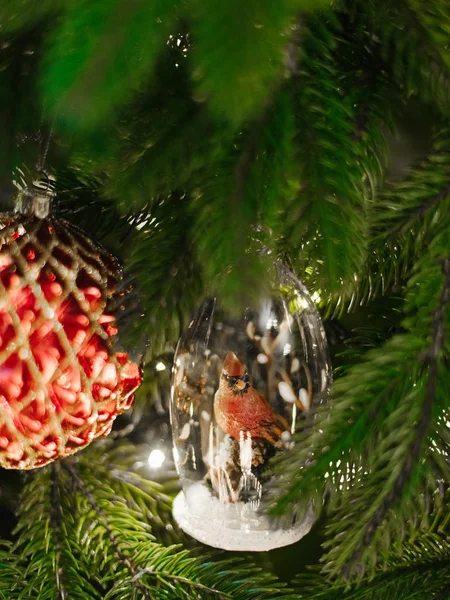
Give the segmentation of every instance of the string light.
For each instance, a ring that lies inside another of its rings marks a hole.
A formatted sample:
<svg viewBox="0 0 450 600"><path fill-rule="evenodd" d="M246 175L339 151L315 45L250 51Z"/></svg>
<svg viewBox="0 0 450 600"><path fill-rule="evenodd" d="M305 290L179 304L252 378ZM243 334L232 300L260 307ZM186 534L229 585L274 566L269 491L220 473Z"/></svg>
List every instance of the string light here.
<svg viewBox="0 0 450 600"><path fill-rule="evenodd" d="M150 453L148 459L148 463L151 468L158 469L161 467L165 460L165 454L159 449L153 449Z"/></svg>

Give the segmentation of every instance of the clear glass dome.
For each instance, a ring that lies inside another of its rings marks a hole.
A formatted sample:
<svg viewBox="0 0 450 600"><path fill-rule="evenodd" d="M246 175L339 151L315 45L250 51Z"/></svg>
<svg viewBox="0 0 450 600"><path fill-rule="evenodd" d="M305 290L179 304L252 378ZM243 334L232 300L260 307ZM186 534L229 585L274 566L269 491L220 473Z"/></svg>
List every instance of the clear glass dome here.
<svg viewBox="0 0 450 600"><path fill-rule="evenodd" d="M310 530L314 519L312 511L303 522L298 522L287 528L275 527L264 512L264 496L269 478L266 467L273 456L292 449L292 436L301 425L306 413L325 400L331 380L331 371L326 338L320 317L306 289L284 265L278 264L272 296L260 298L259 305L246 309L240 318L230 318L214 297L205 301L180 339L174 359L172 383L171 412L175 461L183 489L174 501L174 517L182 529L197 539L212 546L230 550L267 550L295 542Z"/></svg>

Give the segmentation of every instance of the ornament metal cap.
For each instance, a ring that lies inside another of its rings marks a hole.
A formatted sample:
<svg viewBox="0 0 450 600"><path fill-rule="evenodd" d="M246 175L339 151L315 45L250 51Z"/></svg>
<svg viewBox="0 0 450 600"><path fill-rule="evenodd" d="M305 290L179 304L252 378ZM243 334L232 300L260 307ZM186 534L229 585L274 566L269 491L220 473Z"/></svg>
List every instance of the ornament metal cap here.
<svg viewBox="0 0 450 600"><path fill-rule="evenodd" d="M43 171L39 172L37 177L34 178L31 184L27 184L25 172L18 168L17 173L18 177L12 182L19 191L16 201L15 211L27 215L31 215L41 219L48 217L51 211L52 201L55 195L55 178L49 174Z"/></svg>

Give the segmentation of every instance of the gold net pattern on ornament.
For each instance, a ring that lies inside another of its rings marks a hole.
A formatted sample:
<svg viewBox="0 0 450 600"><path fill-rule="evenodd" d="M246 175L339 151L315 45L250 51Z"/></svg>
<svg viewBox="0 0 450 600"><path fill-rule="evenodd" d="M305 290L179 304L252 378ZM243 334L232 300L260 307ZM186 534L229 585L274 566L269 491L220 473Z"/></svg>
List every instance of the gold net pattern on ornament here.
<svg viewBox="0 0 450 600"><path fill-rule="evenodd" d="M0 467L30 469L76 452L98 437L108 434L116 416L130 407L134 392L141 380L140 368L123 352L116 352L118 328L116 315L125 308L126 293L120 290L122 274L117 260L71 224L60 219L23 217L0 219Z"/></svg>

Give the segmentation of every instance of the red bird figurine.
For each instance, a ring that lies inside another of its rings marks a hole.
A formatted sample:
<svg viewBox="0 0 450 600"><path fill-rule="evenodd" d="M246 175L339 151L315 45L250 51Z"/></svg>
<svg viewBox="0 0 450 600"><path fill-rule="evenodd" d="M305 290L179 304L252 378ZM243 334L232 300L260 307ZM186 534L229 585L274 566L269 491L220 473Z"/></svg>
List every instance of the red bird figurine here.
<svg viewBox="0 0 450 600"><path fill-rule="evenodd" d="M263 395L250 385L248 373L245 366L233 352L229 352L225 359L218 389L215 395L214 408L216 421L223 431L238 440L241 432L248 432L252 438L262 438L275 446L279 446L281 435L289 426L283 417L274 413L270 405Z"/></svg>

